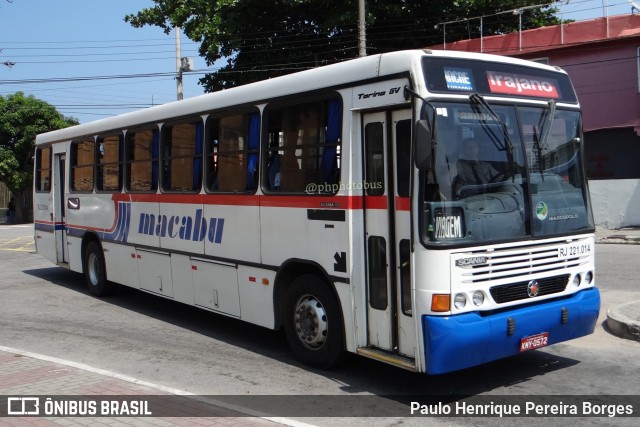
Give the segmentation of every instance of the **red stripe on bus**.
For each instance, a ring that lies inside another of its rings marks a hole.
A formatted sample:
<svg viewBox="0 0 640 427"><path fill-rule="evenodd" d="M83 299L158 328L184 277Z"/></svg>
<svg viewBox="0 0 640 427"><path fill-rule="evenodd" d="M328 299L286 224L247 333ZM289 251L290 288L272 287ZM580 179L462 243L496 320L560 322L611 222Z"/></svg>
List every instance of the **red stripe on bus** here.
<svg viewBox="0 0 640 427"><path fill-rule="evenodd" d="M321 196L261 196L260 205L267 207L279 207L323 209L362 209L362 196L329 196L325 197Z"/></svg>
<svg viewBox="0 0 640 427"><path fill-rule="evenodd" d="M256 206L290 208L358 210L363 208L384 210L388 209L388 196L307 196L303 195L297 196L284 196L205 194L126 194L118 193L111 195L115 205L115 213L113 222L110 228L85 226L85 225L66 223L68 227L91 231L97 231L109 233L115 230L119 214L118 202L159 203L192 204L237 206ZM396 197L395 202L396 211L410 211L410 197ZM62 222L52 222L44 220L36 220L35 223L61 225Z"/></svg>
<svg viewBox="0 0 640 427"><path fill-rule="evenodd" d="M408 197L399 197L399 196L395 198L395 205L396 211L409 211L411 205L410 200L412 200Z"/></svg>
<svg viewBox="0 0 640 427"><path fill-rule="evenodd" d="M372 209L388 209L388 196L322 196L290 195L266 195L206 194L125 194L119 193L113 195L112 199L116 202L161 203L211 205L238 206L256 206L290 208L333 209L358 210L363 208ZM396 211L408 211L410 207L410 197L395 197Z"/></svg>
<svg viewBox="0 0 640 427"><path fill-rule="evenodd" d="M188 204L220 205L237 206L253 206L303 208L346 209L362 209L363 204L361 196L307 196L303 195L297 196L263 195L217 194L125 194L119 193L113 195L112 199L116 202L161 203Z"/></svg>
<svg viewBox="0 0 640 427"><path fill-rule="evenodd" d="M386 210L388 206L387 196L365 196L364 205L365 209L377 209Z"/></svg>

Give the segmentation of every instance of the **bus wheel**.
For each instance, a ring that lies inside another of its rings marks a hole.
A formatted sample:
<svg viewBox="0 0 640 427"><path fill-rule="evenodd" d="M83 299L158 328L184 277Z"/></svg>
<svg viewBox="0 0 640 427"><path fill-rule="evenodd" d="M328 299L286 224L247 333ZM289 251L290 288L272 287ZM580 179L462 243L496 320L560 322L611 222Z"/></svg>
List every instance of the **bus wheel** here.
<svg viewBox="0 0 640 427"><path fill-rule="evenodd" d="M91 294L95 296L103 296L107 294L109 290L109 288L106 277L106 270L103 253L100 244L92 240L86 247L83 260L84 261L83 272L88 289Z"/></svg>
<svg viewBox="0 0 640 427"><path fill-rule="evenodd" d="M307 365L323 369L327 369L341 362L344 356L343 333L343 327L339 307L336 299L324 282L314 275L302 275L295 279L289 288L287 297L285 330L288 342L296 358Z"/></svg>

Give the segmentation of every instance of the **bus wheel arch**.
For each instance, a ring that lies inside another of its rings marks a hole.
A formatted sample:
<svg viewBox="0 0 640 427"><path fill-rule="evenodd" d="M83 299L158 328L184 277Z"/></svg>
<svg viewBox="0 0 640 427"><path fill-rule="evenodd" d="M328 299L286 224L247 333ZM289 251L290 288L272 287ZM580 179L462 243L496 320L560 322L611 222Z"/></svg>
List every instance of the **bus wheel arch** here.
<svg viewBox="0 0 640 427"><path fill-rule="evenodd" d="M82 270L87 288L92 295L100 297L108 294L111 288L107 279L106 262L105 264L103 249L98 237L93 234L88 234L83 238L82 245Z"/></svg>
<svg viewBox="0 0 640 427"><path fill-rule="evenodd" d="M277 326L283 326L286 334L288 343L297 359L305 364L322 369L327 369L341 363L345 356L345 336L343 315L337 294L332 283L320 267L311 263L292 263L279 271L276 280L276 302Z"/></svg>

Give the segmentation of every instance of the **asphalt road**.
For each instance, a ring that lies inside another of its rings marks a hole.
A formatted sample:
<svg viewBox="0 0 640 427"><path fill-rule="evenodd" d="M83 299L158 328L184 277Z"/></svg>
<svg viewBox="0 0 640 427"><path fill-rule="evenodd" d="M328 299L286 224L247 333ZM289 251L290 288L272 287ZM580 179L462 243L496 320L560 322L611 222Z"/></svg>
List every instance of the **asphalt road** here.
<svg viewBox="0 0 640 427"><path fill-rule="evenodd" d="M482 397L520 395L534 396L557 395L640 395L640 342L625 340L609 334L604 324L607 309L613 305L639 299L640 245L596 244L597 280L603 300L600 320L594 335L459 372L433 377L413 373L355 356L342 368L331 371L317 371L298 364L291 355L283 333L268 330L123 287L110 297L96 300L85 290L81 275L55 266L33 252L32 228L28 226L0 227L0 346L10 347L85 364L165 386L203 395L287 395L302 396L325 395L345 396L344 405L356 404L348 396L378 396L386 401L403 401L402 395L465 395ZM327 418L331 413L322 416L323 399L312 397L302 401L316 417L299 419L315 425L491 425L507 423L507 419L483 418ZM562 419L563 425L635 425L635 419L604 418ZM549 424L534 418L510 418L507 425Z"/></svg>

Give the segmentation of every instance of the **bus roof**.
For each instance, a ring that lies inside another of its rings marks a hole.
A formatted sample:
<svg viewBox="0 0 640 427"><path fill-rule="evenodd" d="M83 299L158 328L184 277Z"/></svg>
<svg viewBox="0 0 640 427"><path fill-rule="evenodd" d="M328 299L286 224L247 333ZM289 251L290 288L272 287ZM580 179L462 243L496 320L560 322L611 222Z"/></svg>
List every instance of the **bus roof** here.
<svg viewBox="0 0 640 427"><path fill-rule="evenodd" d="M338 87L355 81L353 76L357 76L357 81L364 81L384 76L417 71L421 64L420 58L426 55L443 58L455 58L496 62L525 66L564 73L555 67L515 58L487 54L452 51L408 50L368 56L308 70L207 94L123 114L38 135L35 140L37 145L73 139L164 120L192 115L237 105L256 103L297 93L310 92L324 88Z"/></svg>

